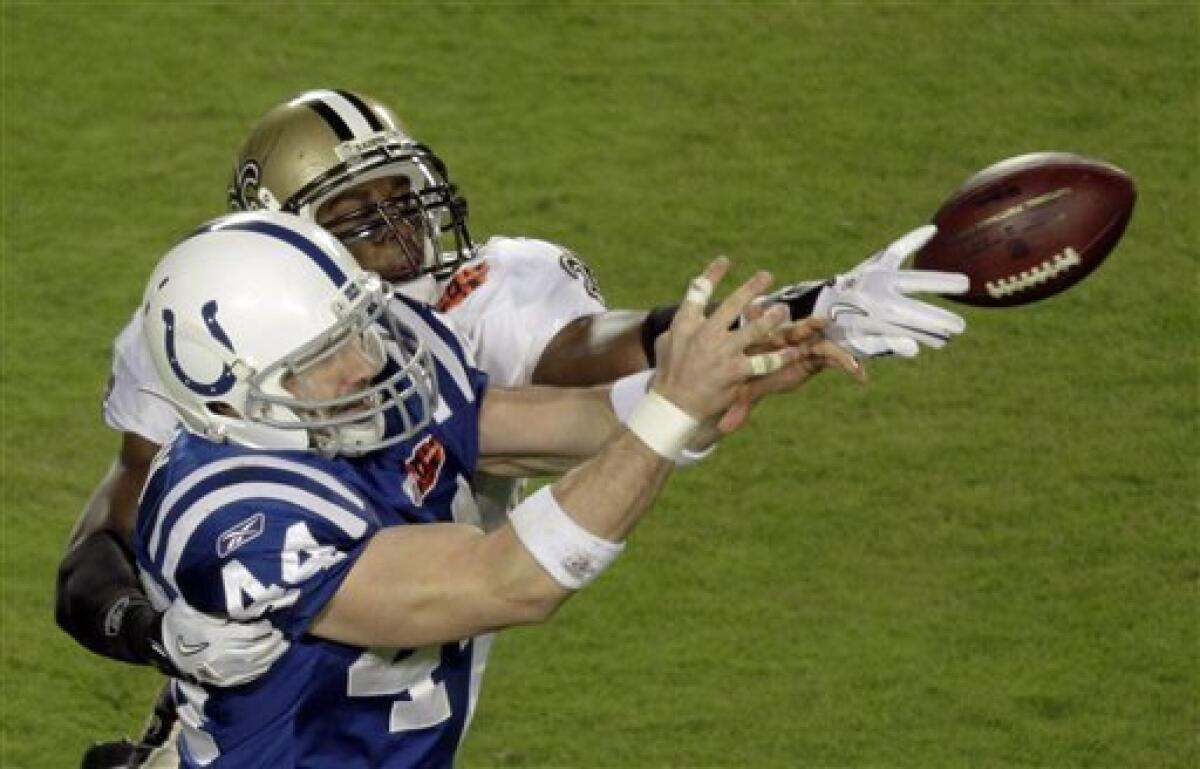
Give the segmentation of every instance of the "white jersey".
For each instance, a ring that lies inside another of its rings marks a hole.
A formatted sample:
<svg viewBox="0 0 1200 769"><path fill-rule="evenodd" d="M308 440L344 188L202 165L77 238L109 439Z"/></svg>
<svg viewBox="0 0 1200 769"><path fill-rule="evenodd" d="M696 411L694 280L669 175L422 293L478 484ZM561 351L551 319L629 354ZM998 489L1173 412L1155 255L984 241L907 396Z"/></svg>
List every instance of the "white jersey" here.
<svg viewBox="0 0 1200 769"><path fill-rule="evenodd" d="M459 268L444 286L436 307L449 315L453 325L466 336L477 366L488 374L490 386L510 388L527 386L547 344L569 323L579 317L600 313L606 309L591 270L567 249L536 239L494 237L484 244L475 260ZM483 528L489 531L505 522L507 512L518 502L521 482L477 472L472 482Z"/></svg>
<svg viewBox="0 0 1200 769"><path fill-rule="evenodd" d="M108 390L103 403L104 421L115 430L137 434L159 445L166 444L175 428L179 416L168 401L151 394L165 392L154 366L149 350L143 338L142 310L140 307L114 341L112 368Z"/></svg>
<svg viewBox="0 0 1200 769"><path fill-rule="evenodd" d="M453 324L469 341L478 367L487 373L492 386L511 388L531 385L534 370L547 344L570 322L580 317L604 312L606 308L591 272L570 250L536 239L494 237L480 248L478 257L462 267L444 285L436 308L448 314Z"/></svg>

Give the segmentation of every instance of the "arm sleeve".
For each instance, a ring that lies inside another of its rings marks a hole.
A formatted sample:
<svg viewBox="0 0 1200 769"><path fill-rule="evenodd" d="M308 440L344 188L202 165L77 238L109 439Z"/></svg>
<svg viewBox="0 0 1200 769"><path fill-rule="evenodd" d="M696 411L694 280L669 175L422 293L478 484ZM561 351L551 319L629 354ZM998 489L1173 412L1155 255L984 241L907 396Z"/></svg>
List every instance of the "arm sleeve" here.
<svg viewBox="0 0 1200 769"><path fill-rule="evenodd" d="M578 257L568 250L546 242L527 239L507 239L486 251L489 268L486 281L463 305L461 312L452 312L451 316L473 342L478 366L487 372L493 384L502 387L527 386L547 344L569 323L579 317L604 312L606 308L592 272Z"/></svg>
<svg viewBox="0 0 1200 769"><path fill-rule="evenodd" d="M135 569L133 554L112 531L102 530L90 535L68 553L60 565L57 578L55 602L55 618L60 627L87 649L114 660L143 664L159 661L151 646L157 627L158 617L142 590Z"/></svg>

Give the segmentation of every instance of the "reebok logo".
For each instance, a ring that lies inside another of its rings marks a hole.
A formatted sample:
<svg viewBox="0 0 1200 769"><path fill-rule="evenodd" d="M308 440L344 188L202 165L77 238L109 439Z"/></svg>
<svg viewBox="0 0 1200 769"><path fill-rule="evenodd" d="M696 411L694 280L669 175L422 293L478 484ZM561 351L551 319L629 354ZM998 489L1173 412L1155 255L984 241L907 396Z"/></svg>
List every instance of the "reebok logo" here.
<svg viewBox="0 0 1200 769"><path fill-rule="evenodd" d="M216 546L217 553L220 558L224 558L242 546L261 535L265 529L265 518L263 512L259 512L236 524L220 534Z"/></svg>

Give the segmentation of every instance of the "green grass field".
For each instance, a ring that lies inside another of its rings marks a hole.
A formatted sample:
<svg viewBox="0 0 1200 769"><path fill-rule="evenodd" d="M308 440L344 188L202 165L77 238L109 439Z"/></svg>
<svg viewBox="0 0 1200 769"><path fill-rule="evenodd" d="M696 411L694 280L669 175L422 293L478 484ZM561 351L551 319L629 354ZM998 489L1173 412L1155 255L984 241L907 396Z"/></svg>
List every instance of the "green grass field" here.
<svg viewBox="0 0 1200 769"><path fill-rule="evenodd" d="M135 306L151 266L178 235L222 210L232 154L255 119L273 104L307 87L351 87L395 104L415 134L436 147L471 200L474 234L530 234L568 244L596 268L611 307L645 307L675 300L685 280L715 252L735 257L738 277L765 266L785 280L831 275L927 218L966 175L1002 157L1040 149L1073 150L1120 164L1137 178L1140 198L1130 229L1109 262L1079 288L1045 303L1008 311L966 310L970 331L948 349L908 362L878 362L865 389L829 375L787 400L770 403L704 467L676 478L616 569L545 626L506 633L498 644L462 767L1193 767L1200 763L1200 532L1197 521L1197 280L1200 147L1200 5L1190 3L642 4L270 5L3 3L2 504L2 667L0 764L21 769L73 767L88 741L136 731L158 682L152 673L92 658L57 630L50 615L54 572L70 523L110 461L117 439L97 419L111 339Z"/></svg>

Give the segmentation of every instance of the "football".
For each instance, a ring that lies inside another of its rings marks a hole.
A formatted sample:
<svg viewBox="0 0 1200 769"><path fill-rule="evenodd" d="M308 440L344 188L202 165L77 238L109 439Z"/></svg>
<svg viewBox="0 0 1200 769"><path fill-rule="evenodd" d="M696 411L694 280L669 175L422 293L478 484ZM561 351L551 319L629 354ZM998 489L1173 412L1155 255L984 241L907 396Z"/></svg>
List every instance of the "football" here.
<svg viewBox="0 0 1200 769"><path fill-rule="evenodd" d="M969 178L941 207L931 220L939 227L936 235L914 258L915 268L966 273L971 282L968 292L948 298L970 305L998 307L1021 305L1057 294L1083 279L1101 264L1120 239L1132 215L1136 194L1132 178L1120 168L1104 162L1065 152L1045 152L1022 155L998 162Z"/></svg>

